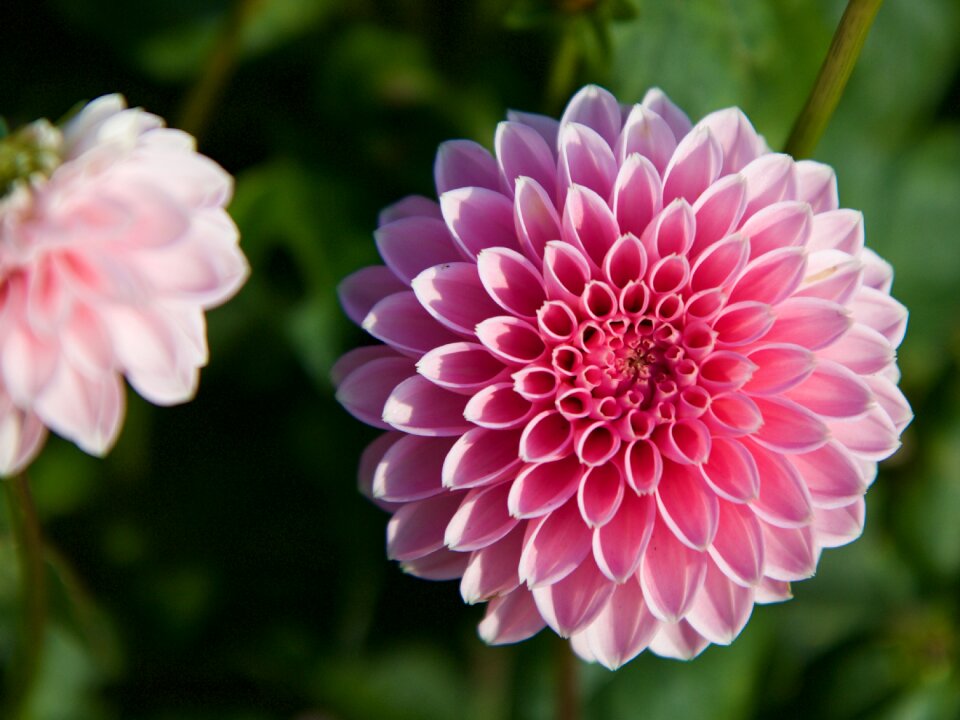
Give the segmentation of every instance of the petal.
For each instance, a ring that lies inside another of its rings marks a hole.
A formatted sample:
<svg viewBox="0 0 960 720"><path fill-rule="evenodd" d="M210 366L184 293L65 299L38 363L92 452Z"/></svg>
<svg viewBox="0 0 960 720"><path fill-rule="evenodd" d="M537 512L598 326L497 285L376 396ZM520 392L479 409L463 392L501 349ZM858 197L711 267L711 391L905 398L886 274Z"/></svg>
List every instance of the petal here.
<svg viewBox="0 0 960 720"><path fill-rule="evenodd" d="M515 230L521 249L536 266L540 267L547 242L561 239L560 218L551 198L539 184L529 178L521 177L516 181L514 204Z"/></svg>
<svg viewBox="0 0 960 720"><path fill-rule="evenodd" d="M815 213L824 213L838 208L838 197L836 177L832 168L827 165L809 160L801 160L795 163L796 187L796 199L809 203Z"/></svg>
<svg viewBox="0 0 960 720"><path fill-rule="evenodd" d="M691 124L689 119L683 111L673 103L665 93L659 88L654 87L648 90L642 101L642 106L656 113L667 123L677 140L682 138L691 130Z"/></svg>
<svg viewBox="0 0 960 720"><path fill-rule="evenodd" d="M724 289L740 275L747 262L750 247L747 238L740 234L732 234L707 248L697 259L691 270L690 287L694 293L716 288Z"/></svg>
<svg viewBox="0 0 960 720"><path fill-rule="evenodd" d="M464 418L477 425L494 429L505 429L522 426L533 413L533 404L515 392L512 381L488 385L482 389L469 400L464 410Z"/></svg>
<svg viewBox="0 0 960 720"><path fill-rule="evenodd" d="M618 224L606 201L589 188L573 184L569 189L564 207L562 235L564 240L583 252L584 256L598 269L603 263L604 257L620 235Z"/></svg>
<svg viewBox="0 0 960 720"><path fill-rule="evenodd" d="M774 305L793 293L803 280L806 268L806 256L803 248L787 247L770 251L747 264L730 293L730 301L734 303L742 301L754 301Z"/></svg>
<svg viewBox="0 0 960 720"><path fill-rule="evenodd" d="M851 418L863 415L875 401L869 386L855 373L839 364L821 359L812 373L804 381L783 394L784 397L793 401L822 417L835 418Z"/></svg>
<svg viewBox="0 0 960 720"><path fill-rule="evenodd" d="M534 602L532 593L524 587L519 587L508 594L494 598L488 605L485 615L478 628L479 635L487 643L493 645L509 644L521 641L533 636L546 626L538 608Z"/></svg>
<svg viewBox="0 0 960 720"><path fill-rule="evenodd" d="M374 497L389 502L408 502L419 500L439 494L443 490L441 473L444 460L455 441L451 438L436 438L405 435L388 448L377 465L373 474L372 491Z"/></svg>
<svg viewBox="0 0 960 720"><path fill-rule="evenodd" d="M811 451L823 445L827 440L829 435L827 427L816 415L798 404L782 397L755 397L754 401L761 413L764 423L752 437L759 443L772 450L785 453L799 453Z"/></svg>
<svg viewBox="0 0 960 720"><path fill-rule="evenodd" d="M563 458L570 452L573 436L573 429L568 420L558 413L552 410L546 410L533 417L524 429L520 442L520 452L522 459L526 462L543 462Z"/></svg>
<svg viewBox="0 0 960 720"><path fill-rule="evenodd" d="M478 257L477 266L480 280L490 297L502 308L513 315L532 320L546 299L542 277L536 267L525 257L515 251L504 248L493 248L482 251Z"/></svg>
<svg viewBox="0 0 960 720"><path fill-rule="evenodd" d="M542 516L562 506L577 492L583 472L583 468L575 456L570 455L560 460L526 465L511 484L508 502L509 512L517 518L530 518Z"/></svg>
<svg viewBox="0 0 960 720"><path fill-rule="evenodd" d="M714 397L704 417L705 422L715 434L730 435L741 435L755 432L762 424L763 420L759 408L753 400L739 392L733 392Z"/></svg>
<svg viewBox="0 0 960 720"><path fill-rule="evenodd" d="M722 151L723 163L720 175L726 175L737 172L767 150L765 144L743 112L738 108L732 107L710 113L698 122L694 129L701 128L708 128Z"/></svg>
<svg viewBox="0 0 960 720"><path fill-rule="evenodd" d="M656 495L661 518L679 540L694 550L704 551L712 542L717 532L719 505L717 497L705 484L696 467L665 462L663 478L657 488Z"/></svg>
<svg viewBox="0 0 960 720"><path fill-rule="evenodd" d="M477 488L468 492L459 508L446 527L444 541L447 546L456 551L471 551L486 547L500 540L516 527L519 521L507 512L507 495L510 489L508 482L493 487Z"/></svg>
<svg viewBox="0 0 960 720"><path fill-rule="evenodd" d="M507 119L512 122L518 122L534 129L542 136L549 148L556 148L559 126L559 122L555 118L535 113L530 113L511 110L507 110Z"/></svg>
<svg viewBox="0 0 960 720"><path fill-rule="evenodd" d="M575 184L585 186L604 198L609 197L617 172L617 165L610 147L606 140L590 127L574 122L561 126L559 138L560 159L559 163L560 177L559 198L562 203L568 188Z"/></svg>
<svg viewBox="0 0 960 720"><path fill-rule="evenodd" d="M832 436L858 458L874 461L880 461L892 455L899 447L899 433L889 417L882 407L875 405L862 417L851 420L840 420L829 423L830 432Z"/></svg>
<svg viewBox="0 0 960 720"><path fill-rule="evenodd" d="M865 375L880 372L895 361L895 352L891 344L881 333L860 323L855 323L842 337L818 353L818 357L838 362L858 374Z"/></svg>
<svg viewBox="0 0 960 720"><path fill-rule="evenodd" d="M746 301L729 305L724 308L713 323L713 327L717 334L717 342L732 346L741 346L755 341L762 337L766 336L773 325L776 316L770 306L764 303L752 301Z"/></svg>
<svg viewBox="0 0 960 720"><path fill-rule="evenodd" d="M696 221L692 208L686 200L680 198L667 205L664 209L647 228L640 239L647 251L651 262L657 259L670 255L686 255L692 245L696 230Z"/></svg>
<svg viewBox="0 0 960 720"><path fill-rule="evenodd" d="M781 527L801 527L809 524L812 518L811 498L805 483L797 471L784 456L769 451L749 442L746 446L756 462L760 479L759 496L749 504L760 518L768 523Z"/></svg>
<svg viewBox="0 0 960 720"><path fill-rule="evenodd" d="M638 583L634 581L617 586L597 617L584 631L590 649L594 657L608 669L615 670L636 656L645 649L659 628L659 624L655 616L650 613Z"/></svg>
<svg viewBox="0 0 960 720"><path fill-rule="evenodd" d="M526 321L510 316L499 316L486 318L476 326L476 336L488 350L505 363L512 365L529 365L542 358L547 350L537 330Z"/></svg>
<svg viewBox="0 0 960 720"><path fill-rule="evenodd" d="M471 553L460 584L461 594L465 602L472 604L511 592L520 582L517 570L525 529L524 525L518 525L503 538L497 542Z"/></svg>
<svg viewBox="0 0 960 720"><path fill-rule="evenodd" d="M615 97L608 91L596 85L586 85L575 94L568 103L560 120L561 129L570 123L579 123L592 129L608 143L610 147L614 146L620 133L621 127L621 109Z"/></svg>
<svg viewBox="0 0 960 720"><path fill-rule="evenodd" d="M383 420L395 428L415 435L434 436L450 436L459 435L470 429L471 425L463 418L463 411L466 400L465 396L453 393L437 386L418 375L409 378L398 385L387 399L383 409Z"/></svg>
<svg viewBox="0 0 960 720"><path fill-rule="evenodd" d="M772 326L764 336L764 341L772 343L778 342L793 343L811 350L819 350L837 341L852 326L849 312L839 304L817 298L794 297L779 303L773 310L776 318Z"/></svg>
<svg viewBox="0 0 960 720"><path fill-rule="evenodd" d="M382 418L385 404L388 398L397 386L412 375L414 369L412 363L409 359L396 356L375 358L358 367L345 377L337 389L336 398L348 412L362 422L380 428L389 428Z"/></svg>
<svg viewBox="0 0 960 720"><path fill-rule="evenodd" d="M83 376L65 362L60 362L56 371L43 393L35 402L35 412L45 425L60 435L74 442L84 451L99 456L106 454L115 442L122 424L125 407L125 396L120 380L115 374L108 374L96 379ZM21 445L27 444L21 439Z"/></svg>
<svg viewBox="0 0 960 720"><path fill-rule="evenodd" d="M716 537L708 550L711 557L718 568L734 583L747 587L753 586L759 583L764 574L765 564L764 538L760 523L750 508L746 505L720 501L719 523Z"/></svg>
<svg viewBox="0 0 960 720"><path fill-rule="evenodd" d="M627 157L621 166L615 182L613 193L613 208L620 231L624 233L632 233L640 237L651 221L662 209L662 191L660 175L650 160L638 154L632 154Z"/></svg>
<svg viewBox="0 0 960 720"><path fill-rule="evenodd" d="M549 298L562 300L576 306L578 301L591 277L591 270L587 260L580 251L566 243L558 241L550 241L546 246L543 259L545 287Z"/></svg>
<svg viewBox="0 0 960 720"><path fill-rule="evenodd" d="M412 217L398 220L381 226L374 234L378 251L386 264L404 283L409 284L419 273L428 268L439 264L461 260L463 256L460 251L454 244L446 226L440 219L428 217Z"/></svg>
<svg viewBox="0 0 960 720"><path fill-rule="evenodd" d="M438 219L443 219L438 203L433 199L417 195L410 195L383 209L378 216L378 227L401 219L413 217L426 217Z"/></svg>
<svg viewBox="0 0 960 720"><path fill-rule="evenodd" d="M735 503L749 502L758 496L761 480L753 457L739 441L721 437L713 437L709 459L701 467L701 472L708 485L721 497Z"/></svg>
<svg viewBox="0 0 960 720"><path fill-rule="evenodd" d="M450 580L460 578L465 570L469 557L468 555L443 548L422 557L401 563L401 569L406 573L422 579L435 580Z"/></svg>
<svg viewBox="0 0 960 720"><path fill-rule="evenodd" d="M583 521L575 499L571 499L560 508L529 524L519 565L519 578L532 588L551 586L569 575L580 566L585 557L589 554L591 546L591 531Z"/></svg>
<svg viewBox="0 0 960 720"><path fill-rule="evenodd" d="M434 175L438 196L457 188L476 187L499 190L499 175L495 160L487 150L477 143L467 140L452 140L440 144L434 164Z"/></svg>
<svg viewBox="0 0 960 720"><path fill-rule="evenodd" d="M374 496L373 488L376 469L386 452L404 436L402 433L391 431L381 434L364 448L360 457L357 474L357 486L362 495L370 500L379 507L391 513L395 512L400 507L396 504L380 500Z"/></svg>
<svg viewBox="0 0 960 720"><path fill-rule="evenodd" d="M600 613L615 587L598 569L591 558L586 558L571 574L554 584L534 588L532 592L539 611L550 627L562 637L567 637L591 623Z"/></svg>
<svg viewBox="0 0 960 720"><path fill-rule="evenodd" d="M463 493L446 492L433 497L403 505L391 518L387 526L387 547L388 557L393 560L406 561L422 557L442 548L445 528L463 500Z"/></svg>
<svg viewBox="0 0 960 720"><path fill-rule="evenodd" d="M652 496L639 496L631 492L626 492L614 516L607 523L593 531L592 549L594 558L602 573L616 583L623 583L636 573L653 531L657 511L655 500Z"/></svg>
<svg viewBox="0 0 960 720"><path fill-rule="evenodd" d="M500 309L490 298L480 280L476 263L453 262L426 269L413 280L411 286L419 302L437 321L455 332L472 335L478 323L499 313Z"/></svg>
<svg viewBox="0 0 960 720"><path fill-rule="evenodd" d="M383 358L402 358L389 346L378 344L376 345L358 347L348 351L335 362L330 372L330 378L333 385L337 387L355 370L373 360ZM412 361L408 359L406 361L409 366Z"/></svg>
<svg viewBox="0 0 960 720"><path fill-rule="evenodd" d="M663 470L663 463L660 451L652 441L645 439L638 439L627 446L624 459L626 483L638 494L652 493L660 482Z"/></svg>
<svg viewBox="0 0 960 720"><path fill-rule="evenodd" d="M796 199L796 181L794 171L794 160L785 154L768 153L759 157L740 170L747 184L747 203L743 216L747 220L760 209L779 201Z"/></svg>
<svg viewBox="0 0 960 720"><path fill-rule="evenodd" d="M836 508L815 508L812 527L816 535L816 540L819 546L827 548L843 546L858 538L862 534L865 518L865 503L862 496L849 505Z"/></svg>
<svg viewBox="0 0 960 720"><path fill-rule="evenodd" d="M616 156L622 165L627 163L631 155L638 154L647 159L656 169L658 176L664 171L675 150L677 141L673 132L665 120L653 110L638 104L633 106L624 124L616 145Z"/></svg>
<svg viewBox="0 0 960 720"><path fill-rule="evenodd" d="M754 605L752 589L743 587L729 580L714 563L709 562L703 585L688 613L685 618L695 630L711 642L727 646L739 635L749 619Z"/></svg>
<svg viewBox="0 0 960 720"><path fill-rule="evenodd" d="M556 195L556 163L552 149L535 129L521 123L508 121L499 123L495 137L495 148L501 176L512 193L519 177L528 177L534 180L552 197Z"/></svg>
<svg viewBox="0 0 960 720"><path fill-rule="evenodd" d="M469 488L493 484L511 475L521 464L517 453L519 430L493 430L485 428L474 428L464 433L455 443L445 458L442 469L443 486L453 488Z"/></svg>
<svg viewBox="0 0 960 720"><path fill-rule="evenodd" d="M692 207L696 222L696 230L695 239L691 249L691 257L696 257L707 248L730 233L737 227L746 207L746 182L742 176L738 174L724 177L715 182L700 195Z"/></svg>
<svg viewBox="0 0 960 720"><path fill-rule="evenodd" d="M810 527L792 528L782 528L766 523L761 523L763 530L763 537L766 551L764 573L773 579L788 582L801 580L811 577L815 572L819 556L814 540L814 534Z"/></svg>
<svg viewBox="0 0 960 720"><path fill-rule="evenodd" d="M838 250L855 257L863 249L864 240L863 216L861 212L848 209L837 209L816 214L813 218L808 246L811 251L824 250Z"/></svg>
<svg viewBox="0 0 960 720"><path fill-rule="evenodd" d="M619 508L624 496L624 482L621 472L615 463L609 463L590 468L583 476L578 491L578 503L582 517L589 526L595 528L600 527L609 522Z"/></svg>
<svg viewBox="0 0 960 720"><path fill-rule="evenodd" d="M762 208L746 221L740 229L741 233L750 239L751 258L755 258L763 254L780 248L804 246L809 238L813 221L813 216L810 206L803 202L785 201Z"/></svg>
<svg viewBox="0 0 960 720"><path fill-rule="evenodd" d="M769 395L778 394L797 385L812 373L815 366L815 357L811 352L800 346L786 343L772 343L762 345L748 353L747 358L756 365L754 372L743 388L747 392L754 395Z"/></svg>
<svg viewBox="0 0 960 720"><path fill-rule="evenodd" d="M898 432L902 432L913 419L913 413L907 400L899 388L888 378L877 375L866 378L867 383L880 405L890 418Z"/></svg>
<svg viewBox="0 0 960 720"><path fill-rule="evenodd" d="M663 202L667 203L681 197L692 203L718 178L723 162L722 150L708 128L697 128L686 135L679 143L664 173L663 188Z"/></svg>
<svg viewBox="0 0 960 720"><path fill-rule="evenodd" d="M706 572L708 554L692 550L678 540L674 533L659 519L655 524L643 558L639 575L644 596L652 613L664 622L676 622L687 614L703 582Z"/></svg>
<svg viewBox="0 0 960 720"><path fill-rule="evenodd" d="M372 336L386 343L401 353L407 355L419 356L435 347L456 341L460 339L448 329L437 322L424 308L413 292L407 291L389 295L374 306L362 321L362 327Z"/></svg>
<svg viewBox="0 0 960 720"><path fill-rule="evenodd" d="M485 189L481 187L465 187L443 193L439 199L444 219L457 244L468 257L473 258L484 248L499 246L519 249L514 222L513 205L509 198L494 190Z"/></svg>
<svg viewBox="0 0 960 720"><path fill-rule="evenodd" d="M888 295L872 288L862 287L849 305L856 321L880 333L888 340L892 347L897 347L902 342L906 329L908 313L906 308L896 300Z"/></svg>
<svg viewBox="0 0 960 720"><path fill-rule="evenodd" d="M796 469L808 487L813 505L817 507L833 508L848 505L863 495L867 488L867 484L854 461L843 448L835 443L829 443L814 452L791 456L789 460Z"/></svg>
<svg viewBox="0 0 960 720"><path fill-rule="evenodd" d="M651 651L663 657L685 660L689 660L695 658L710 644L708 640L702 636L684 619L676 623L664 623L649 645Z"/></svg>
<svg viewBox="0 0 960 720"><path fill-rule="evenodd" d="M372 308L384 298L407 289L403 282L396 277L391 270L384 266L377 265L363 268L344 278L338 286L337 291L340 302L347 316L357 325L361 325Z"/></svg>
<svg viewBox="0 0 960 720"><path fill-rule="evenodd" d="M506 378L505 367L482 346L475 343L460 342L441 346L432 350L423 356L416 364L417 371L432 382L454 392L471 395L496 381Z"/></svg>

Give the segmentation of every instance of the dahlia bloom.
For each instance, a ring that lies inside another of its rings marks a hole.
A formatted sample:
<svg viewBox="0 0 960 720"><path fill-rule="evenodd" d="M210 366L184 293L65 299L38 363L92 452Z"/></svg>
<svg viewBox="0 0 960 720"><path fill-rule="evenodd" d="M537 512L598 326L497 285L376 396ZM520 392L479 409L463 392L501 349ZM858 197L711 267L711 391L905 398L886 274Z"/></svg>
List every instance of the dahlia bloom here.
<svg viewBox="0 0 960 720"><path fill-rule="evenodd" d="M122 97L112 94L89 103L62 130L42 120L0 140L0 475L14 474L26 466L40 450L49 428L93 454L105 454L116 440L124 413L123 375L143 397L161 406L186 401L195 394L199 368L208 362L204 310L226 301L244 283L248 270L235 225L224 210L232 191L232 179L220 166L196 152L192 136L163 126L162 119L138 109L127 109Z"/></svg>
<svg viewBox="0 0 960 720"><path fill-rule="evenodd" d="M550 626L581 656L615 669L648 647L659 655L690 659L711 643L729 644L745 626L755 604L789 599L791 582L813 576L821 550L851 542L863 529L865 491L912 416L900 390L894 351L904 335L908 312L890 296L892 268L864 245L862 214L839 207L834 173L828 166L771 152L738 108L712 113L695 125L660 91L653 88L640 104L623 108L608 91L590 85L574 95L560 120L514 112L497 129L494 155L471 141L443 143L434 164L439 202L412 196L383 211L375 238L385 266L367 267L344 279L339 292L345 312L381 343L348 352L333 369L339 400L356 418L387 431L369 446L361 461L360 486L392 515L387 528L387 553L413 575L435 579L460 578L465 601L488 603L479 633L489 644L512 643Z"/></svg>

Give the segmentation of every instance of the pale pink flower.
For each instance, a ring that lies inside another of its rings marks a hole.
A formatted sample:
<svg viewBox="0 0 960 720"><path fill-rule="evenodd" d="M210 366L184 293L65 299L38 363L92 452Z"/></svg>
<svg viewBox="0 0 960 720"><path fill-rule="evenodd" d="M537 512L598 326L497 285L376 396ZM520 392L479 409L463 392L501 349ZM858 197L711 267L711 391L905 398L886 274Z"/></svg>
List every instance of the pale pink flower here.
<svg viewBox="0 0 960 720"><path fill-rule="evenodd" d="M248 272L234 223L223 209L232 193L232 178L214 162L196 152L192 136L163 126L162 119L138 109L127 109L122 97L112 94L87 105L61 130L42 120L0 141L0 474L13 474L27 465L41 448L48 427L92 454L104 454L115 442L124 414L123 375L143 397L161 406L186 401L195 394L199 368L208 362L204 310L223 303L241 287Z"/></svg>
<svg viewBox="0 0 960 720"><path fill-rule="evenodd" d="M479 633L490 644L517 642L550 625L584 658L615 668L649 647L660 655L690 659L710 643L729 644L744 627L755 604L789 599L791 582L812 576L822 549L848 543L862 533L865 492L881 460L895 451L912 411L899 389L894 350L903 338L908 312L889 295L892 268L864 246L862 215L839 207L834 172L823 164L772 153L739 109L715 111L695 125L656 88L638 105L622 108L608 91L589 85L574 96L560 120L511 112L495 133L495 156L471 141L442 144L434 168L440 202L410 196L384 211L375 241L386 266L365 267L342 282L340 295L347 314L383 344L352 350L333 369L340 401L357 419L388 431L370 445L361 462L361 487L392 514L387 533L388 553L414 575L436 579L460 577L464 600L489 603Z"/></svg>

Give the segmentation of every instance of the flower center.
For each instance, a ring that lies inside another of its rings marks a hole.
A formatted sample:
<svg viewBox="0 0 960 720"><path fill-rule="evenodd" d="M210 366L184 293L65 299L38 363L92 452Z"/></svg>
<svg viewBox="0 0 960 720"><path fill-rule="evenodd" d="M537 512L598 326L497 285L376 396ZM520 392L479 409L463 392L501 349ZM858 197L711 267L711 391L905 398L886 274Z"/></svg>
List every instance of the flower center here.
<svg viewBox="0 0 960 720"><path fill-rule="evenodd" d="M62 160L63 137L60 131L46 120L38 120L5 137L0 137L0 198L6 197L19 185L32 181L49 177Z"/></svg>

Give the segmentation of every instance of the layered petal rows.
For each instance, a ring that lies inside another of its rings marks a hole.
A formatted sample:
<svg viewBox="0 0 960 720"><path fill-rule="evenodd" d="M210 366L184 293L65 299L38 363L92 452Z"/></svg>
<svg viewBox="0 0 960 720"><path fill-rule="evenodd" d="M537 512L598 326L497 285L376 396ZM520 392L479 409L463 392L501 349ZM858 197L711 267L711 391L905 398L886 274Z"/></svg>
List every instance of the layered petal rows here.
<svg viewBox="0 0 960 720"><path fill-rule="evenodd" d="M813 575L821 550L855 540L864 525L864 496L880 461L893 453L912 414L897 386L896 349L904 335L908 312L890 296L892 268L864 245L862 215L839 207L834 173L828 166L771 152L739 109L718 110L695 125L656 88L638 105L623 108L606 90L588 85L572 99L560 120L514 112L497 129L494 154L467 140L443 144L434 167L439 201L411 196L383 211L375 238L385 265L362 269L342 282L341 299L347 314L382 344L352 350L334 368L339 400L356 418L387 431L367 449L361 463L361 488L392 514L387 531L388 554L412 574L433 579L460 578L465 601L489 603L479 634L491 644L521 641L549 625L583 657L616 668L648 647L660 655L690 659L711 643L729 644L744 627L755 604L789 599L789 583Z"/></svg>
<svg viewBox="0 0 960 720"><path fill-rule="evenodd" d="M249 270L237 243L237 229L224 209L232 193L232 178L214 162L196 152L192 136L163 126L162 119L138 109L127 109L123 98L114 94L87 104L61 131L42 121L26 131L28 139L39 127L55 159L45 173L32 173L0 189L0 475L15 473L27 465L41 447L48 428L73 441L89 453L104 454L114 443L124 415L123 375L149 401L163 405L186 401L195 393L199 368L208 362L204 310L224 302L241 287Z"/></svg>

